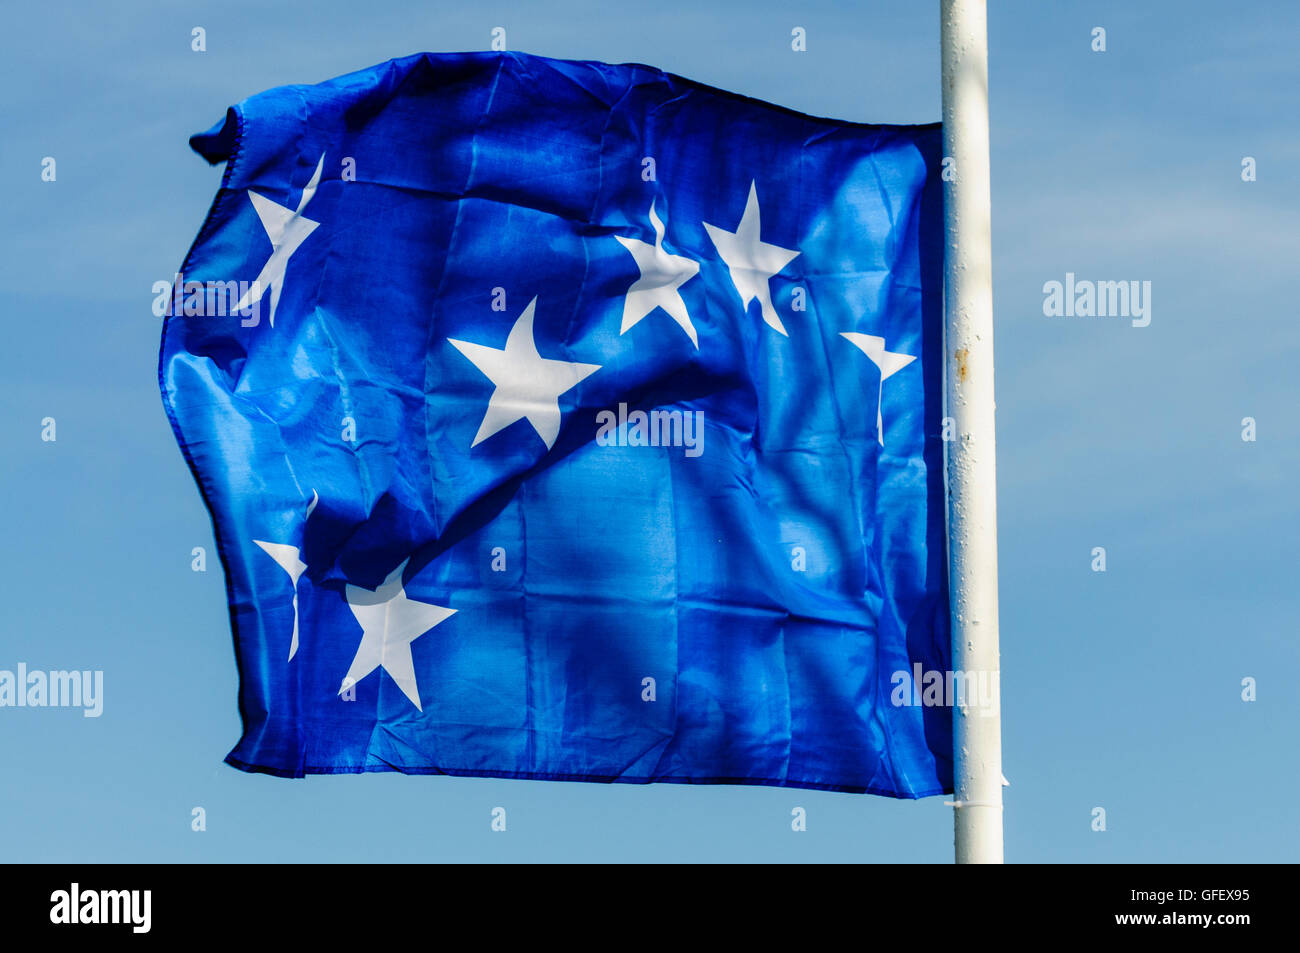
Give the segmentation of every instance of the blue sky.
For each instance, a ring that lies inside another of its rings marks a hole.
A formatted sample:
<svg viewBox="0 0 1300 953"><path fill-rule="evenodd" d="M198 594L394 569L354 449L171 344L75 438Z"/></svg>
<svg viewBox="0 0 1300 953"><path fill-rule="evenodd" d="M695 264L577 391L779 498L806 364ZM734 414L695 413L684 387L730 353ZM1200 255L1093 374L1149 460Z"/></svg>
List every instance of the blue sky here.
<svg viewBox="0 0 1300 953"><path fill-rule="evenodd" d="M0 350L0 593L0 665L104 670L105 714L94 720L66 710L0 709L0 859L23 861L729 860L950 861L951 812L938 797L917 802L768 788L600 785L371 775L286 781L243 774L221 763L238 736L237 681L220 570L190 571L190 549L212 546L210 523L163 414L155 377L160 322L151 312L153 282L173 276L221 178L185 142L245 96L279 84L313 82L415 51L487 49L493 27L504 26L510 48L558 57L641 62L810 113L869 122L928 122L939 118L938 3L677 3L321 3L10 4L0 45L0 298L9 345ZM993 198L1007 859L1015 861L1294 861L1300 838L1288 797L1297 785L1297 601L1300 335L1296 312L1300 85L1293 59L1300 12L1291 6L1200 2L996 3L990 16ZM1152 323L1043 317L1042 284L1065 277L1152 281ZM490 810L508 808L509 832L490 832ZM1090 571L1092 547L1107 548L1107 573ZM793 26L806 28L808 52L789 50ZM807 832L790 831L792 807L808 810ZM1241 181L1242 157L1256 157L1258 181ZM40 441L41 419L57 419L57 442ZM57 181L41 182L42 157L57 159ZM190 51L194 26L207 30L207 52ZM1094 26L1107 29L1107 52L1090 50ZM190 831L193 806L206 809L207 831ZM1258 440L1241 441L1244 416L1257 419ZM1257 701L1240 699L1245 676L1258 679ZM1106 809L1107 831L1091 830L1093 807Z"/></svg>

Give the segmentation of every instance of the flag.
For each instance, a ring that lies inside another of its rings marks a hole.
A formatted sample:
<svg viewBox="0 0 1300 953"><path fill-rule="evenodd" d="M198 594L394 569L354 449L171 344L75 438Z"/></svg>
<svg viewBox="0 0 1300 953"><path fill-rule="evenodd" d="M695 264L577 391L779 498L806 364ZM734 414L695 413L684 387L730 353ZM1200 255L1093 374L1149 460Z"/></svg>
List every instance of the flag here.
<svg viewBox="0 0 1300 953"><path fill-rule="evenodd" d="M411 55L317 85L280 87L245 100L190 145L211 162L226 162L221 187L167 298L159 370L164 407L211 515L225 576L238 667L243 735L226 760L237 768L283 776L371 771L568 780L763 784L916 797L951 791L951 709L922 697L920 680L950 667L943 480L941 127L858 124L810 117L643 66L563 61L514 53Z"/></svg>

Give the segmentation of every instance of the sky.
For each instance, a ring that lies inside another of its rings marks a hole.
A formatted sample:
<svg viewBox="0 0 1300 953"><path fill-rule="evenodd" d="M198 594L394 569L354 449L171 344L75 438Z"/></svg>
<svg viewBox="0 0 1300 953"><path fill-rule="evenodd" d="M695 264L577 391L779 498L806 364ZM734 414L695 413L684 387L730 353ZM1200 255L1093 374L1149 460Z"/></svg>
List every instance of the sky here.
<svg viewBox="0 0 1300 953"><path fill-rule="evenodd" d="M243 774L221 761L238 738L237 672L209 519L167 423L156 382L160 321L152 314L153 283L172 279L221 180L186 144L234 103L272 86L319 81L411 52L488 49L494 27L504 27L508 48L555 57L647 64L800 111L855 121L921 123L940 118L937 2L492 3L400 2L370 5L318 0L309 3L8 3L0 48L0 303L8 346L0 348L0 667L103 670L105 707L99 719L60 709L0 709L0 861L597 861L950 862L952 815L941 796L917 801L761 787L593 784L369 775L286 780ZM1296 313L1300 148L1299 7L1171 0L1052 3L994 0L989 17L1001 624L1006 850L1009 862L1296 861L1300 830L1286 796L1297 787L1300 500L1292 482L1300 464L1300 337ZM1044 316L1044 284L1070 273L1081 279L1150 281L1151 322ZM190 570L194 546L212 554L205 574ZM491 831L491 810L507 807L508 831ZM807 831L791 831L792 808L806 809ZM791 50L793 28L806 30L807 51ZM206 52L191 50L193 28L206 30ZM45 417L56 419L56 441L41 440ZM204 809L207 830L191 830L193 808ZM42 181L44 158L55 158L56 181ZM1095 547L1105 547L1106 572L1093 571ZM1105 28L1106 51L1093 51L1095 27ZM1243 158L1254 158L1255 181L1243 181Z"/></svg>

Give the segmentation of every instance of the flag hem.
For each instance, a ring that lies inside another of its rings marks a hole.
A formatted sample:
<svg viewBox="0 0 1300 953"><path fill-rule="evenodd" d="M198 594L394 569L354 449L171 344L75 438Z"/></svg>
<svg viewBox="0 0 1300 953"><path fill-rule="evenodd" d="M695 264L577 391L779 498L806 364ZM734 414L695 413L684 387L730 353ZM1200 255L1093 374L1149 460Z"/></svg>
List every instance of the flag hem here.
<svg viewBox="0 0 1300 953"><path fill-rule="evenodd" d="M451 769L428 766L406 766L399 768L388 764L312 766L305 766L296 771L243 761L232 754L224 759L227 764L245 773L264 774L282 778L299 779L311 775L334 775L380 773L399 773L407 775L440 775L452 777L597 783L715 785L740 785L778 787L891 797L900 800L912 800L953 793L952 786L904 792L878 786L860 786L823 782L768 778L738 777L662 777L658 778L537 772L519 772Z"/></svg>

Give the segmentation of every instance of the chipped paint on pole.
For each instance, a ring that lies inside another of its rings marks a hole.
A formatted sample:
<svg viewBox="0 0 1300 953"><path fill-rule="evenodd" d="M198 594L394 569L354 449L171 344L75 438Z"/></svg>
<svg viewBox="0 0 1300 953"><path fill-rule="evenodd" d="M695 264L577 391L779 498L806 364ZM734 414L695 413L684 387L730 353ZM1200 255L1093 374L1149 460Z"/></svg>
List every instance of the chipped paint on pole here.
<svg viewBox="0 0 1300 953"><path fill-rule="evenodd" d="M997 571L995 448L986 2L982 0L940 0L944 150L956 173L945 184L945 326L947 414L954 420L955 437L947 445L949 556L953 662L955 672L986 674L993 691L954 704L954 803L955 858L958 863L1001 863L1003 859L1002 775L1000 726Z"/></svg>

